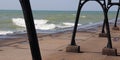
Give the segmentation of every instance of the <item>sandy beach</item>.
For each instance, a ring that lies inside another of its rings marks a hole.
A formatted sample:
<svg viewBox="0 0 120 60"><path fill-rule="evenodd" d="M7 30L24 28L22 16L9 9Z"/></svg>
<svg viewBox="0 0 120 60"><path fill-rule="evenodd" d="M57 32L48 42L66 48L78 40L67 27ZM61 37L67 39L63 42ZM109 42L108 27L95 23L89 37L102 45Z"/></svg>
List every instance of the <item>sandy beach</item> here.
<svg viewBox="0 0 120 60"><path fill-rule="evenodd" d="M45 35L38 34L39 45L40 47L42 58L44 60L120 60L120 30L118 31L113 30L111 29L111 34L112 38L113 48L116 48L117 50L118 56L112 56L102 55L102 49L106 46L107 42L107 38L100 37L98 36L101 31L101 26L98 26L100 27L89 29L90 30L78 31L76 37L76 41L77 45L81 46L80 47L80 51L83 53L76 53L66 52L66 47L70 44L72 33L72 31L68 31L60 33ZM0 60L32 60L29 44L27 37L27 36L23 38L17 38L2 40L0 40ZM111 25L111 28L112 28L113 25ZM114 38L118 38L117 40Z"/></svg>

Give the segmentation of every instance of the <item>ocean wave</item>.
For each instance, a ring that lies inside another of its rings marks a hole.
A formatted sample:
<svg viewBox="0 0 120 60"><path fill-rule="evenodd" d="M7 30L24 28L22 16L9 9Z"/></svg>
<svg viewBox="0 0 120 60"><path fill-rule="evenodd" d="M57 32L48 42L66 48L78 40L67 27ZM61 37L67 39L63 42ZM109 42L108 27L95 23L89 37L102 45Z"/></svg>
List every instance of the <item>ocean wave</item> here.
<svg viewBox="0 0 120 60"><path fill-rule="evenodd" d="M40 19L36 19L34 20L35 26L36 29L47 30L56 28L55 24L47 24L47 23L49 20L42 19L38 20ZM25 20L22 18L13 18L12 21L15 25L22 27L26 27L25 24Z"/></svg>
<svg viewBox="0 0 120 60"><path fill-rule="evenodd" d="M93 22L89 22L89 24L93 24Z"/></svg>
<svg viewBox="0 0 120 60"><path fill-rule="evenodd" d="M12 22L16 25L23 27L25 27L25 20L22 18L12 18ZM45 24L49 21L48 20L40 19L41 20L36 19L34 20L35 24L35 25L44 24Z"/></svg>
<svg viewBox="0 0 120 60"><path fill-rule="evenodd" d="M12 22L16 25L22 27L26 27L25 24L25 22L23 18L12 18Z"/></svg>
<svg viewBox="0 0 120 60"><path fill-rule="evenodd" d="M13 31L0 31L0 35L2 35L13 34Z"/></svg>
<svg viewBox="0 0 120 60"><path fill-rule="evenodd" d="M57 25L58 28L64 28L73 27L74 25L74 23L68 22L63 22L62 25ZM78 24L78 26L82 25L83 24Z"/></svg>
<svg viewBox="0 0 120 60"><path fill-rule="evenodd" d="M86 18L86 16L84 14L83 16L79 16L82 18ZM71 15L76 16L76 14L73 14Z"/></svg>
<svg viewBox="0 0 120 60"><path fill-rule="evenodd" d="M41 30L52 30L58 28L62 28L73 27L74 25L74 23L68 22L64 22L61 24L60 25L56 24L51 24L53 23L50 24L46 23L50 20L40 19L41 20L36 19L34 20L35 24L35 28ZM12 21L15 25L22 27L24 27L25 29L26 25L25 27L25 22L23 18L13 18ZM81 25L83 24L78 24L78 26Z"/></svg>
<svg viewBox="0 0 120 60"><path fill-rule="evenodd" d="M40 25L39 24L35 25L36 27L36 29L46 30L55 29L56 27L56 25L54 24L44 24Z"/></svg>
<svg viewBox="0 0 120 60"><path fill-rule="evenodd" d="M74 16L76 16L76 14L71 14Z"/></svg>
<svg viewBox="0 0 120 60"><path fill-rule="evenodd" d="M86 18L86 16L79 16L82 18Z"/></svg>
<svg viewBox="0 0 120 60"><path fill-rule="evenodd" d="M66 26L70 26L70 27L74 26L75 23L66 22L62 23ZM77 25L81 25L83 24L79 24Z"/></svg>

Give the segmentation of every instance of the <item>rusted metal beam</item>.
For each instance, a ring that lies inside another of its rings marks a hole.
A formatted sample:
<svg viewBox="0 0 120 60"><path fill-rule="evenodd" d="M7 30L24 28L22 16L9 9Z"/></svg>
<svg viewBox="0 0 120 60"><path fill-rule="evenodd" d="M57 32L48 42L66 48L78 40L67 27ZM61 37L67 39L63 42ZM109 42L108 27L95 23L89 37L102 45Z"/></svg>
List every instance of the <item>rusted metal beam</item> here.
<svg viewBox="0 0 120 60"><path fill-rule="evenodd" d="M34 21L31 8L29 0L19 0L23 11L25 21L26 25L26 26L28 37L29 42L32 56L32 60L42 60L39 47L37 36L34 23L33 19Z"/></svg>

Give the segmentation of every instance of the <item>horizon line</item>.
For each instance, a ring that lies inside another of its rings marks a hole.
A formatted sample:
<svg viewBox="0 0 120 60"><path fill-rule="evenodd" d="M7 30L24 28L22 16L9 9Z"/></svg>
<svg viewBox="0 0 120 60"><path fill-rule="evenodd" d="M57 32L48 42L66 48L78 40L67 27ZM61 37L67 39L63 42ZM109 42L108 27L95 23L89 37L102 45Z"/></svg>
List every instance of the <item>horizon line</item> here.
<svg viewBox="0 0 120 60"><path fill-rule="evenodd" d="M76 10L34 10L34 9L31 11L78 11ZM0 9L1 10L15 10L22 11L22 9ZM101 10L81 10L84 11L103 11ZM111 10L109 11L113 11L115 10Z"/></svg>

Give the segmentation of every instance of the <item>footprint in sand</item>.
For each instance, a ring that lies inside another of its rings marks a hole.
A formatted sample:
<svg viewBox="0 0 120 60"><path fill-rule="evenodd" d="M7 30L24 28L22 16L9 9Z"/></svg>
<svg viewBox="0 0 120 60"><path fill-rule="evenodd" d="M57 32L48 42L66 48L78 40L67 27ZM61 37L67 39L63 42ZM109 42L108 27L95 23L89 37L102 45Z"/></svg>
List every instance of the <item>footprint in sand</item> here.
<svg viewBox="0 0 120 60"><path fill-rule="evenodd" d="M120 40L120 38L119 37L115 37L111 40L115 41L115 42Z"/></svg>
<svg viewBox="0 0 120 60"><path fill-rule="evenodd" d="M20 46L21 45L14 45L10 47L14 47L18 49L28 49L28 48Z"/></svg>
<svg viewBox="0 0 120 60"><path fill-rule="evenodd" d="M4 51L2 50L0 49L0 51Z"/></svg>
<svg viewBox="0 0 120 60"><path fill-rule="evenodd" d="M64 51L61 49L59 50L57 51Z"/></svg>

